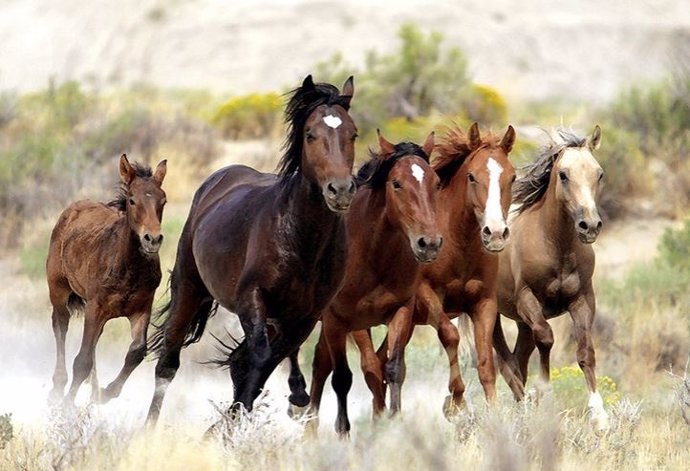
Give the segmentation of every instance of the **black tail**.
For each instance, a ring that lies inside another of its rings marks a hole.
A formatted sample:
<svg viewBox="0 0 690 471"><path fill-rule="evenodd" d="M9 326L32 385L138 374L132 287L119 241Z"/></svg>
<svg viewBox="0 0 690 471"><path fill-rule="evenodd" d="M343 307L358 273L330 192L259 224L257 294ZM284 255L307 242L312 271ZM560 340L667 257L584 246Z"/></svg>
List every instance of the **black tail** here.
<svg viewBox="0 0 690 471"><path fill-rule="evenodd" d="M79 317L79 316L83 315L84 311L85 303L84 299L77 295L76 293L72 292L69 296L67 302L67 308L71 316Z"/></svg>
<svg viewBox="0 0 690 471"><path fill-rule="evenodd" d="M202 336L208 321L217 311L219 305L212 298L208 298L201 303L194 315L184 339L182 347L198 342ZM158 309L152 314L151 323L155 330L149 337L147 344L148 351L154 353L154 357L157 358L164 347L166 326L170 319L169 312L174 300L171 295L171 299L162 307ZM174 286L175 281L173 276L171 275L169 284ZM173 288L172 293L176 292Z"/></svg>

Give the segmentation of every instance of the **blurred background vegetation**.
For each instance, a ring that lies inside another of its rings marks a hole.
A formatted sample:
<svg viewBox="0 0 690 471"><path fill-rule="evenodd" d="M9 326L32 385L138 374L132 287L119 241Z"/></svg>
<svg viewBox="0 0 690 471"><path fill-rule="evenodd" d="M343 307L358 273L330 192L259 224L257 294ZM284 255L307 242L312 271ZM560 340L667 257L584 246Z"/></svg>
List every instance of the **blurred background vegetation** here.
<svg viewBox="0 0 690 471"><path fill-rule="evenodd" d="M194 90L163 90L144 85L106 94L74 82L52 83L42 92L23 95L0 91L0 246L2 252L19 252L23 272L36 279L42 278L50 230L59 211L78 197L108 201L117 186L117 158L124 152L133 160L152 165L167 157L169 171L164 185L171 203L164 218L164 270L171 268L175 246L192 193L211 170L239 158L246 142L267 141L255 158L262 170L272 170L279 157L279 145L284 135L283 111L286 94L296 83L274 92L225 97ZM313 67L314 79L341 85L350 74L355 76L355 96L351 111L360 130L357 153L359 163L367 157L366 147L375 145L375 129L380 128L389 141L410 140L421 142L432 129L441 137L446 127L454 123L466 129L475 120L483 130L502 134L509 123L518 130L518 141L511 155L516 166L532 161L545 136L540 130L573 125L581 136L589 134L597 122L603 129L603 142L596 155L606 171L603 209L609 220L626 217L687 219L690 196L690 63L683 62L662 82L634 84L620 91L615 99L596 108L563 99L556 101L508 103L499 90L471 81L464 51L444 43L443 35L406 24L399 29L397 50L387 55L370 50L362 68L347 63L339 53ZM609 375L611 396L642 384L638 379L684 363L689 350L690 221L665 232L656 260L634 268L621 280L604 279L598 289L600 308L596 331L601 374ZM574 371L562 370L556 376L556 391L561 381L584 387ZM573 341L564 347L563 359L575 360ZM413 342L412 351L427 352Z"/></svg>

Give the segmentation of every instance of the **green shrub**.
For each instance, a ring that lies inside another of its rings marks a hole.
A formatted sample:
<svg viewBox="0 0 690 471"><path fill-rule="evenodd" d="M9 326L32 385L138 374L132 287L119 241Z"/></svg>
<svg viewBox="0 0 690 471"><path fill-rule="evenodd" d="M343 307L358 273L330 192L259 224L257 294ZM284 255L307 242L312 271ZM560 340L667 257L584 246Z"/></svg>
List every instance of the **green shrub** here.
<svg viewBox="0 0 690 471"><path fill-rule="evenodd" d="M505 126L507 121L507 105L505 100L499 92L493 88L485 85L474 84L468 88L467 94L462 103L462 112L470 122L478 122L485 125L498 125Z"/></svg>
<svg viewBox="0 0 690 471"><path fill-rule="evenodd" d="M690 278L690 218L685 220L683 227L678 229L666 228L659 245L660 258L662 262L673 269L681 271L688 276L685 278Z"/></svg>
<svg viewBox="0 0 690 471"><path fill-rule="evenodd" d="M273 134L281 122L283 105L280 95L276 93L268 93L264 94L255 93L233 98L219 107L212 119L212 123L218 128L224 137L235 139L267 137Z"/></svg>
<svg viewBox="0 0 690 471"><path fill-rule="evenodd" d="M0 415L0 450L4 449L7 444L14 438L13 425L11 419L12 414L8 413Z"/></svg>
<svg viewBox="0 0 690 471"><path fill-rule="evenodd" d="M581 410L586 407L588 393L583 372L578 366L564 366L563 368L551 368L551 383L553 390L555 399L561 409L572 409ZM597 390L601 395L605 405L610 407L618 403L621 399L621 395L614 380L607 376L599 376L597 379Z"/></svg>
<svg viewBox="0 0 690 471"><path fill-rule="evenodd" d="M398 32L401 47L389 55L382 55L371 49L366 53L364 70L359 70L344 61L341 54L336 54L326 61L315 65L315 73L318 80L341 84L350 74L355 76L356 99L353 103L352 114L362 135L373 131L384 122L393 118L412 120L435 113L454 115L462 109L464 99L467 95L466 90L470 83L467 72L467 62L461 50L456 47L442 47L443 36L435 31L427 34L411 23L403 24Z"/></svg>

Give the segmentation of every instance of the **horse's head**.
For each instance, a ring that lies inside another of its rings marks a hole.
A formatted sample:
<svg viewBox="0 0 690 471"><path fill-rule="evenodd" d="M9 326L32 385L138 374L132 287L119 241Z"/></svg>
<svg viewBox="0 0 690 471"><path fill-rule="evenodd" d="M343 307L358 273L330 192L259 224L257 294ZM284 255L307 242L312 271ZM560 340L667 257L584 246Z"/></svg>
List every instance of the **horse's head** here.
<svg viewBox="0 0 690 471"><path fill-rule="evenodd" d="M482 140L477 122L469 129L468 144L471 153L468 158L465 172L467 181L467 204L471 206L480 228L482 245L490 252L499 252L504 248L509 232L507 221L507 216L511 201L511 188L515 178L515 170L508 157L514 143L516 135L513 127L509 126L501 140L493 139Z"/></svg>
<svg viewBox="0 0 690 471"><path fill-rule="evenodd" d="M418 261L425 263L433 262L437 257L443 241L438 227L436 215L436 203L439 185L439 178L429 164L429 158L434 146L434 136L432 132L421 147L412 143L401 143L394 145L379 134L380 160L391 160L385 183L386 216L393 226L401 228L408 238L412 252Z"/></svg>
<svg viewBox="0 0 690 471"><path fill-rule="evenodd" d="M580 146L565 146L555 164L552 178L556 179L555 186L556 197L564 206L573 220L578 237L581 242L589 244L594 242L598 236L603 224L597 206L597 201L603 176L603 170L591 152L599 148L601 137L601 129L597 124L590 137L582 141Z"/></svg>
<svg viewBox="0 0 690 471"><path fill-rule="evenodd" d="M301 140L301 171L305 178L320 188L328 208L335 212L345 212L349 207L356 190L352 172L355 154L354 145L357 134L357 128L348 112L350 101L354 93L353 78L348 78L339 96L334 86L326 84L314 84L309 75L304 81L298 93L308 97L311 93L322 101L305 118ZM319 98L319 94L330 93L332 95Z"/></svg>
<svg viewBox="0 0 690 471"><path fill-rule="evenodd" d="M163 238L161 227L163 209L166 202L166 195L161 186L167 170L166 159L160 162L153 173L147 168L131 164L124 153L120 159L119 169L125 200L124 206L128 223L131 229L140 241L142 253L148 256L156 255L162 243Z"/></svg>

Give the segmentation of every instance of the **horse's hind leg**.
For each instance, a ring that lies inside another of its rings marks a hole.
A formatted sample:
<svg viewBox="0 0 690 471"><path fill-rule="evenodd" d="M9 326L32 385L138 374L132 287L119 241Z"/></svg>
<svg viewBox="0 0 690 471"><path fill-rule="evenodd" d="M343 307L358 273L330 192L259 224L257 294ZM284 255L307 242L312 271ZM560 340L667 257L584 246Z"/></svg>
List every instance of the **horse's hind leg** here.
<svg viewBox="0 0 690 471"><path fill-rule="evenodd" d="M307 432L315 437L319 425L318 414L325 384L328 377L333 369L332 363L322 323L322 328L315 348L312 366L312 374L310 390L309 419L306 425Z"/></svg>
<svg viewBox="0 0 690 471"><path fill-rule="evenodd" d="M500 314L497 318L494 328L493 337L494 347L498 355L499 368L501 373L512 392L516 401L522 400L524 396L524 387L522 378L517 361L507 344L501 324Z"/></svg>
<svg viewBox="0 0 690 471"><path fill-rule="evenodd" d="M361 368L366 382L372 394L372 411L375 419L385 410L385 387L383 369L383 364L374 349L370 330L359 330L351 333L359 349L361 357Z"/></svg>
<svg viewBox="0 0 690 471"><path fill-rule="evenodd" d="M80 386L93 369L96 344L102 332L105 323L107 319L98 312L95 303L87 302L85 311L84 330L80 349L74 361L72 382L68 393L63 402L69 404L73 404Z"/></svg>
<svg viewBox="0 0 690 471"><path fill-rule="evenodd" d="M100 393L100 402L104 403L113 398L118 397L125 382L133 371L143 360L146 354L146 337L150 314L150 310L145 312L137 313L129 317L132 340L125 358L123 367L116 378Z"/></svg>
<svg viewBox="0 0 690 471"><path fill-rule="evenodd" d="M412 324L411 311L408 306L404 306L397 311L389 323L388 328L388 339L389 359L385 366L385 372L387 381L390 386L390 407L393 414L399 412L401 407L401 391L406 373L406 368L404 358L404 351L412 333Z"/></svg>
<svg viewBox="0 0 690 471"><path fill-rule="evenodd" d="M52 326L56 342L56 361L55 370L53 376L53 388L49 395L50 402L56 402L62 399L67 381L67 374L65 356L65 341L69 323L70 314L65 304L54 304L52 316Z"/></svg>

